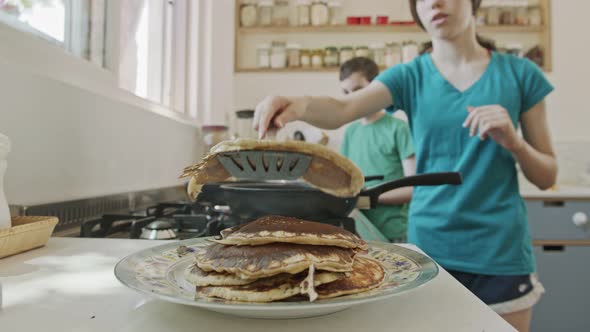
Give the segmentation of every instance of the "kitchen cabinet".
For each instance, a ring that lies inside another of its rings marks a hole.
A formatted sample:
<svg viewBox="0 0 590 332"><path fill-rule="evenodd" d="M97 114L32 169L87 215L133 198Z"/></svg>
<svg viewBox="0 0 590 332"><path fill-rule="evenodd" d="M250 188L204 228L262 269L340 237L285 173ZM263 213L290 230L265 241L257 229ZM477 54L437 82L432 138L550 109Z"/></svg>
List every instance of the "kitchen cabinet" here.
<svg viewBox="0 0 590 332"><path fill-rule="evenodd" d="M587 216L590 212L590 197L586 200L561 200L557 197L545 200L531 200L527 201L530 229L537 261L537 268L539 279L547 290L534 310L531 331L540 332L558 331L563 332L572 331L590 331L590 315L588 315L588 302L590 298L590 288L588 284L590 277L590 235Z"/></svg>

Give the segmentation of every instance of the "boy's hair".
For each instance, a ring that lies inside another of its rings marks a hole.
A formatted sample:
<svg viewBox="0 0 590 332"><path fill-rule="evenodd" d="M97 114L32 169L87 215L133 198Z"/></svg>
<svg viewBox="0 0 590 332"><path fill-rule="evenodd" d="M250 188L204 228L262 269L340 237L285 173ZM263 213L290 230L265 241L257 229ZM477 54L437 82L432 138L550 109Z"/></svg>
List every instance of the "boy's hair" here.
<svg viewBox="0 0 590 332"><path fill-rule="evenodd" d="M379 73L379 68L376 63L372 60L368 58L362 57L356 57L349 60L342 64L340 68L340 82L345 80L355 73L361 73L370 83Z"/></svg>

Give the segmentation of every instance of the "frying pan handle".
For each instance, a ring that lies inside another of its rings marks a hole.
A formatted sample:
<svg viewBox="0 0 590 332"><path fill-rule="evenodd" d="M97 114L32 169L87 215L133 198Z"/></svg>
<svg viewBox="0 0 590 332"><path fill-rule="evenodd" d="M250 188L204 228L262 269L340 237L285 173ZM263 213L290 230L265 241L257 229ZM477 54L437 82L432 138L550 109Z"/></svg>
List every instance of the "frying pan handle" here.
<svg viewBox="0 0 590 332"><path fill-rule="evenodd" d="M417 175L406 177L381 184L372 187L361 191L360 196L369 196L370 198L372 209L376 206L378 198L381 194L391 190L403 187L418 186L427 186L450 185L458 185L462 183L462 178L460 173L456 172L447 172L443 173L434 173Z"/></svg>
<svg viewBox="0 0 590 332"><path fill-rule="evenodd" d="M383 180L384 178L384 176L382 175L374 175L372 176L365 176L365 182L367 182L377 180Z"/></svg>

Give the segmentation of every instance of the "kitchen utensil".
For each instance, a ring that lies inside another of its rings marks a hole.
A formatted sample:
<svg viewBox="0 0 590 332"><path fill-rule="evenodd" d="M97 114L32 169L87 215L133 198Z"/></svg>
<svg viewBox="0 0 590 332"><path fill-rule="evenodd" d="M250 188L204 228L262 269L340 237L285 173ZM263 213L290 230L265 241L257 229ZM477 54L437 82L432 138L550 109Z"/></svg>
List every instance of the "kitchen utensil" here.
<svg viewBox="0 0 590 332"><path fill-rule="evenodd" d="M227 171L234 177L239 179L274 180L295 180L301 177L308 169L312 159L311 155L294 152L252 150L250 151L238 151L219 154L217 158Z"/></svg>
<svg viewBox="0 0 590 332"><path fill-rule="evenodd" d="M279 319L312 317L336 312L365 303L374 302L412 291L434 279L438 273L438 267L433 260L421 253L396 245L388 243L369 242L369 256L379 261L386 271L386 280L378 288L364 293L313 302L299 301L264 303L243 303L197 297L194 286L186 281L184 274L187 267L194 263L194 255L179 253L179 246L185 246L183 252L193 252L210 243L209 238L199 238L161 245L135 253L121 260L115 267L115 275L122 284L145 295L166 301L203 308L209 310L242 317Z"/></svg>
<svg viewBox="0 0 590 332"><path fill-rule="evenodd" d="M223 184L218 187L223 193L223 199L230 207L232 212L244 218L255 218L267 215L280 215L310 220L328 219L346 217L355 208L367 209L376 207L379 196L385 192L401 187L416 186L457 185L462 183L461 175L457 173L433 173L407 177L383 183L361 191L359 195L352 197L338 197L325 193L302 182L236 182ZM202 192L206 192L205 185Z"/></svg>

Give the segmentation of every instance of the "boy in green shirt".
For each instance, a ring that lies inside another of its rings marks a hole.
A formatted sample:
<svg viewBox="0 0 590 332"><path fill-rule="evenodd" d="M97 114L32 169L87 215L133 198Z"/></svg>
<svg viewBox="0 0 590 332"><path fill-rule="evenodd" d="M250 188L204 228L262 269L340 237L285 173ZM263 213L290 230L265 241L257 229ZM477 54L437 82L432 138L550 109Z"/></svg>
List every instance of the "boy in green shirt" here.
<svg viewBox="0 0 590 332"><path fill-rule="evenodd" d="M409 127L404 121L390 116L383 110L351 124L346 130L341 149L341 153L352 161L361 169L365 176L380 175L384 176L383 180L366 182L368 187L384 182L415 174L415 157ZM382 234L391 242L406 242L408 211L408 205L412 196L412 188L401 188L382 194L379 198L379 205L373 209L361 211ZM344 63L340 69L340 85L346 95L366 87L379 73L379 67L369 58L354 58Z"/></svg>

